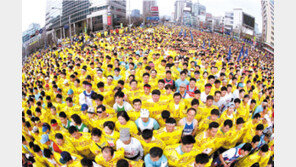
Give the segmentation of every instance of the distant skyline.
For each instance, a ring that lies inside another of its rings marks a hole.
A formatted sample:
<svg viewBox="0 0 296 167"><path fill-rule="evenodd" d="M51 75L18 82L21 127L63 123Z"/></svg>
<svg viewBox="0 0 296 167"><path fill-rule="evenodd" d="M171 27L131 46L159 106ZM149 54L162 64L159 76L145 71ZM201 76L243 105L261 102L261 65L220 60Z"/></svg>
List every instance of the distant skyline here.
<svg viewBox="0 0 296 167"><path fill-rule="evenodd" d="M224 16L226 12L231 11L235 8L242 8L244 12L251 15L255 18L255 22L258 23L259 32L262 32L262 27L261 4L261 0L192 0L192 2L200 2L201 4L206 6L207 13L211 13L214 16ZM22 32L28 29L29 25L32 23L38 23L42 28L45 24L46 0L22 0ZM159 12L160 16L166 15L171 16L174 11L174 6L175 0L156 0L159 8ZM127 11L135 9L139 9L142 15L143 4L143 0L127 0ZM130 6L128 5L130 1Z"/></svg>

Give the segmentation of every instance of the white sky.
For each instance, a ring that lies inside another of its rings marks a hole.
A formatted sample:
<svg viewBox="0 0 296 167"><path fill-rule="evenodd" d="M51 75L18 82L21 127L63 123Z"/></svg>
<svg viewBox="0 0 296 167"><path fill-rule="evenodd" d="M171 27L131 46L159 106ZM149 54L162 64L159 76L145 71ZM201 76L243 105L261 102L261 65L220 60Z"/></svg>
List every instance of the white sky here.
<svg viewBox="0 0 296 167"><path fill-rule="evenodd" d="M242 8L244 12L255 17L255 22L258 23L259 30L261 33L262 27L261 4L261 0L199 0L201 4L206 6L207 13L213 13L213 16L224 16L226 11L232 11L233 8ZM25 31L31 23L39 23L42 28L45 23L46 0L22 0L22 31ZM174 4L175 0L157 0L157 2L159 9L160 16L166 15L171 16L174 11ZM142 12L142 0L132 0L127 0L127 10L129 10L129 1L130 1L131 5L130 4L131 9L138 9ZM193 0L193 2L197 2L198 0Z"/></svg>

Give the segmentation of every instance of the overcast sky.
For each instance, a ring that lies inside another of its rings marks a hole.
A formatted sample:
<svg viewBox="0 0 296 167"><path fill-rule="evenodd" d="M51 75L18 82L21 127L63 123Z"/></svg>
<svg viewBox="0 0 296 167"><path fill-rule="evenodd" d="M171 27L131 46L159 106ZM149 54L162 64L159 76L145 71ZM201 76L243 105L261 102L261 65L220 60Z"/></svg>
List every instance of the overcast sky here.
<svg viewBox="0 0 296 167"><path fill-rule="evenodd" d="M258 23L259 31L261 32L262 27L261 4L261 0L199 0L199 2L206 6L206 11L213 14L213 16L224 16L226 11L232 11L233 8L242 8L244 12L250 15L255 17L255 22ZM39 23L42 28L45 24L46 0L22 0L22 31L25 31L31 23ZM171 16L174 11L174 4L175 0L157 0L157 2L159 9L160 16L166 15ZM131 0L127 0L127 10L129 10L129 1L131 5L130 6L131 10L134 9L138 9L142 12L142 4L143 4L142 0ZM197 2L198 0L193 0L193 2Z"/></svg>

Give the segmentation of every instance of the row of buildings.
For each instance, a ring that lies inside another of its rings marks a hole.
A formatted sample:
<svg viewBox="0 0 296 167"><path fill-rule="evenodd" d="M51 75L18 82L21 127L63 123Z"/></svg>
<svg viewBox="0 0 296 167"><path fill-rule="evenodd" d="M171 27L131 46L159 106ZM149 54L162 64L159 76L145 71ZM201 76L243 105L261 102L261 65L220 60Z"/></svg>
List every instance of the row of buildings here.
<svg viewBox="0 0 296 167"><path fill-rule="evenodd" d="M159 19L159 12L156 0L143 0L143 5L142 16L139 9L131 11L127 11L127 0L47 0L46 8L45 25L41 30L45 30L46 38L55 40L67 37L84 32L104 30L113 27L113 28L120 27L121 23L126 22L130 17L143 17L144 21L157 22ZM259 36L260 36L258 26L255 21L255 18L245 12L240 8L236 8L231 11L225 12L225 16L214 16L210 13L207 12L206 7L198 2L192 2L192 0L175 0L174 4L175 8L171 18L173 22L178 24L201 28L226 33L231 33L237 36L245 35L249 38L257 36L257 41ZM273 52L274 38L274 0L261 0L262 14L262 38L268 50ZM23 43L31 43L41 37L37 32L41 29L39 25L35 24L32 24L27 31L23 33Z"/></svg>
<svg viewBox="0 0 296 167"><path fill-rule="evenodd" d="M196 27L209 30L233 35L241 38L254 39L259 42L263 42L263 47L269 52L273 54L274 40L274 0L261 0L262 16L262 35L259 31L259 28L254 16L245 12L240 8L235 8L231 11L227 11L224 16L214 16L210 13L207 12L206 7L198 2L192 2L192 0L175 0L175 6L174 11L172 14L172 21L180 25L184 25L189 26Z"/></svg>

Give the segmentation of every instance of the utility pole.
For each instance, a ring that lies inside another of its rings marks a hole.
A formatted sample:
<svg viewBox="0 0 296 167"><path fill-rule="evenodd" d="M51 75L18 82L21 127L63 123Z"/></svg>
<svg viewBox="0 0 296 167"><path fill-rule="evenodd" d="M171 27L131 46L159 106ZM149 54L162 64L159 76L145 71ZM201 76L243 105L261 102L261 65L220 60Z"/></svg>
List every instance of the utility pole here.
<svg viewBox="0 0 296 167"><path fill-rule="evenodd" d="M71 15L69 15L69 29L70 41L72 41L71 34Z"/></svg>
<svg viewBox="0 0 296 167"><path fill-rule="evenodd" d="M129 1L129 26L131 23L131 13L130 4L130 0Z"/></svg>

